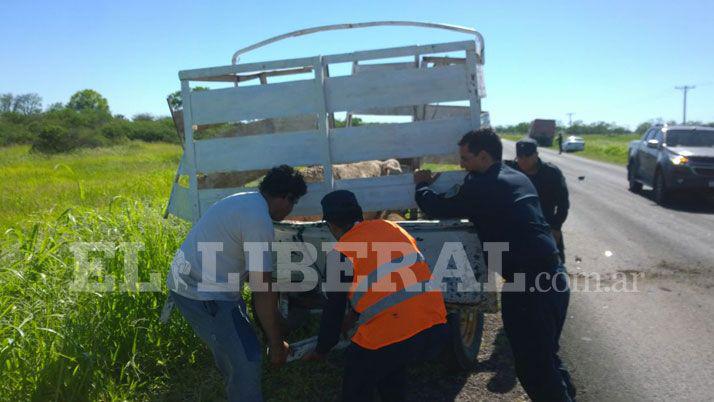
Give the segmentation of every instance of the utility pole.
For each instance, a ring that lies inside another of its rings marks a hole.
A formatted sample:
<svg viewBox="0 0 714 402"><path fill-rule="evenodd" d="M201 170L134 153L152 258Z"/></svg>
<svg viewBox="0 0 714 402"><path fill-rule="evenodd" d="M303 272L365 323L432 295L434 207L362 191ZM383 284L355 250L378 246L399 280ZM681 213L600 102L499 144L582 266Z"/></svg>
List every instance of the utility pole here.
<svg viewBox="0 0 714 402"><path fill-rule="evenodd" d="M569 127L572 126L572 115L576 114L573 112L568 112L570 113L565 113L568 115L569 119Z"/></svg>
<svg viewBox="0 0 714 402"><path fill-rule="evenodd" d="M687 96L688 90L693 89L696 87L693 85L685 85L683 86L678 86L674 88L677 90L682 90L683 92L683 112L682 125L686 124L686 116L687 100Z"/></svg>

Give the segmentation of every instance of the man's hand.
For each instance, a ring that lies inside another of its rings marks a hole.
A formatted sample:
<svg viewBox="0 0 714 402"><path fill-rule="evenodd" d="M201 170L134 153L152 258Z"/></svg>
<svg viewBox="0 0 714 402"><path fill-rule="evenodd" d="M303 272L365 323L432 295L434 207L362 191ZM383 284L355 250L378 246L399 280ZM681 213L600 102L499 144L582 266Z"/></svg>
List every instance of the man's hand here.
<svg viewBox="0 0 714 402"><path fill-rule="evenodd" d="M553 236L556 242L556 244L561 244L562 242L562 233L560 230L552 229L551 230L552 236Z"/></svg>
<svg viewBox="0 0 714 402"><path fill-rule="evenodd" d="M306 361L321 361L325 359L326 357L327 356L319 353L314 349L310 351L310 352L303 356L301 360Z"/></svg>
<svg viewBox="0 0 714 402"><path fill-rule="evenodd" d="M430 170L416 170L413 175L415 184L424 183L431 184L439 178L440 173L433 174Z"/></svg>
<svg viewBox="0 0 714 402"><path fill-rule="evenodd" d="M290 353L290 347L288 343L283 341L270 345L269 350L269 357L271 365L278 368L284 365Z"/></svg>

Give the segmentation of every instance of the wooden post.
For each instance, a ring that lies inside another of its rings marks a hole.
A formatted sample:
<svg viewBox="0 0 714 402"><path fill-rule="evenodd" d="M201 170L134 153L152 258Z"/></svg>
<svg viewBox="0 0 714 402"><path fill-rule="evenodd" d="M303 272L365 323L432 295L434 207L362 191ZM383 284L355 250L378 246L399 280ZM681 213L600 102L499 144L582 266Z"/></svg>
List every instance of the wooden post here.
<svg viewBox="0 0 714 402"><path fill-rule="evenodd" d="M466 48L466 63L467 85L468 94L470 106L470 118L473 131L481 128L481 100L480 95L478 92L479 85L478 81L477 64L478 62L476 54L475 43L471 42Z"/></svg>
<svg viewBox="0 0 714 402"><path fill-rule="evenodd" d="M324 186L325 192L330 192L334 187L334 181L332 167L332 156L330 141L330 130L328 120L327 105L325 85L326 74L325 73L325 67L322 56L317 56L314 61L315 81L317 96L318 124L318 132L322 134L324 139L324 154L323 158L324 176Z"/></svg>
<svg viewBox="0 0 714 402"><path fill-rule="evenodd" d="M191 89L188 80L181 80L183 109L184 131L185 141L184 146L184 150L186 165L186 170L189 177L189 192L191 200L192 222L194 223L200 218L200 205L197 181L197 167L195 153L195 145L193 139L193 129L191 105Z"/></svg>

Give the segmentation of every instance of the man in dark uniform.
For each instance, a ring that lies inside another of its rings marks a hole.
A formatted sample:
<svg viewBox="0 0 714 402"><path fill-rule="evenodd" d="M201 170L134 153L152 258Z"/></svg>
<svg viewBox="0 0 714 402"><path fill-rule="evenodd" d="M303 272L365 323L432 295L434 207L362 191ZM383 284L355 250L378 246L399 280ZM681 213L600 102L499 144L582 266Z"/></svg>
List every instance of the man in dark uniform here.
<svg viewBox="0 0 714 402"><path fill-rule="evenodd" d="M525 278L525 287L520 291L502 292L501 303L504 328L513 352L517 376L528 395L535 401L571 401L575 394L569 375L558 356L560 334L565 320L569 298L569 288L553 237L543 216L535 187L525 175L501 163L502 153L502 141L491 128L466 133L459 143L461 166L470 172L457 192L450 191L447 195L436 193L428 187L437 177L429 171L418 171L413 174L416 187L416 202L423 211L432 218L468 218L476 227L482 242L507 242L510 250L502 254L502 276L511 283L517 276Z"/></svg>
<svg viewBox="0 0 714 402"><path fill-rule="evenodd" d="M558 135L557 140L559 148L559 154L562 154L563 148L563 136L561 131Z"/></svg>
<svg viewBox="0 0 714 402"><path fill-rule="evenodd" d="M541 161L538 155L536 140L526 138L516 142L516 159L512 161L504 161L506 165L527 175L535 187L539 197L543 214L550 228L557 245L562 262L565 262L564 245L563 237L561 228L567 217L569 208L569 194L565 179L559 168L550 163Z"/></svg>

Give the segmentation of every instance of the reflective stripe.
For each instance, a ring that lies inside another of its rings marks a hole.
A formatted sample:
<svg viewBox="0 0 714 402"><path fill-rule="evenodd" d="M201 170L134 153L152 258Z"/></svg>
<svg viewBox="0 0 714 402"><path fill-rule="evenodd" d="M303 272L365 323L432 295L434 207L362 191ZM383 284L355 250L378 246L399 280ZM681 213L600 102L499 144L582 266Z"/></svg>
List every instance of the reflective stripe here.
<svg viewBox="0 0 714 402"><path fill-rule="evenodd" d="M430 280L416 283L391 294L381 299L361 313L358 322L360 325L365 323L373 318L377 315L385 310L412 298L424 294L424 292L433 290L433 288L430 284Z"/></svg>
<svg viewBox="0 0 714 402"><path fill-rule="evenodd" d="M371 286L386 276L400 269L411 266L419 262L424 262L424 257L420 252L403 255L401 258L396 258L390 262L382 265L368 274L366 278L362 279L357 285L350 300L353 307L356 307L359 301L368 291ZM412 262L412 258L416 253L416 259Z"/></svg>

